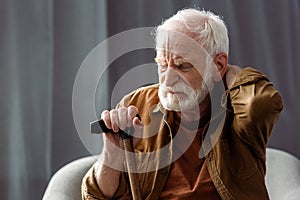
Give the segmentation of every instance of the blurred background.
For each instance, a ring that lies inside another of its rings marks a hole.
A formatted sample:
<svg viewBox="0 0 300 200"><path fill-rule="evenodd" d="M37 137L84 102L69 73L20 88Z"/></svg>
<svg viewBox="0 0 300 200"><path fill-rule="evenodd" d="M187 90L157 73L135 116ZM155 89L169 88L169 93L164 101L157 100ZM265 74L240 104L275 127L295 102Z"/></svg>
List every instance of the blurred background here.
<svg viewBox="0 0 300 200"><path fill-rule="evenodd" d="M71 0L29 0L25 1L9 0L0 0L0 131L1 135L0 144L0 199L7 200L28 200L41 199L48 182L52 175L65 164L75 159L90 155L78 134L74 124L72 112L72 94L75 77L81 64L92 49L98 44L111 36L126 30L141 27L152 27L184 7L199 7L220 14L228 25L230 41L230 63L243 67L252 66L265 73L280 91L284 101L284 109L280 117L269 142L269 147L281 149L300 157L300 106L299 80L300 74L300 2L296 0L253 0L249 1L229 0L153 0L149 1L143 0ZM99 112L103 109L112 107L110 103L113 88L123 74L134 67L146 63L152 63L155 53L153 49L141 49L124 54L110 65L105 74L105 80L100 85L101 90L97 94L99 101ZM156 81L156 75L140 74L146 79ZM107 57L111 53L108 46ZM155 65L152 71L156 72Z"/></svg>

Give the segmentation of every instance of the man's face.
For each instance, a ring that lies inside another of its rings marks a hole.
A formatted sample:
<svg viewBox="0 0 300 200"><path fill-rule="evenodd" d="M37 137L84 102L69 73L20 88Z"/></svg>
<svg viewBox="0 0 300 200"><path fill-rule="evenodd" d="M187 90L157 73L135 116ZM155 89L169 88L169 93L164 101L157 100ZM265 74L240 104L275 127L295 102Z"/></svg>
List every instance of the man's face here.
<svg viewBox="0 0 300 200"><path fill-rule="evenodd" d="M170 27L168 30L160 30L156 44L157 54L155 60L158 65L158 71L160 87L159 88L159 97L162 104L167 110L182 111L192 110L204 100L208 93L208 92L213 86L211 66L212 60L210 56L203 47L190 36Z"/></svg>
<svg viewBox="0 0 300 200"><path fill-rule="evenodd" d="M194 65L187 61L182 57L167 51L158 51L157 54L156 61L158 65L158 69L159 81L160 85L158 94L163 107L169 110L180 111L188 111L193 109L197 106L204 100L208 93L208 89L206 83L212 85L212 80L210 71L205 71L203 77L200 72Z"/></svg>

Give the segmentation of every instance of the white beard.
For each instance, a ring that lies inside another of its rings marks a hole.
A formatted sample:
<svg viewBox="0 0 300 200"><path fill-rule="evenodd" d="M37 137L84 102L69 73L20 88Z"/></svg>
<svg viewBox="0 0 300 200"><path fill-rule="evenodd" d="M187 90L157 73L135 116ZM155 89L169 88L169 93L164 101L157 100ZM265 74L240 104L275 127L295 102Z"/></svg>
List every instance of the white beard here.
<svg viewBox="0 0 300 200"><path fill-rule="evenodd" d="M180 111L189 111L194 109L205 99L209 92L207 85L211 87L212 83L211 73L207 72L206 72L204 77L200 88L196 90L195 90L190 86L184 82L183 81L177 82L171 87L168 87L162 84L160 84L158 92L158 95L163 107L168 110L171 110L179 112ZM180 93L177 96L176 92Z"/></svg>

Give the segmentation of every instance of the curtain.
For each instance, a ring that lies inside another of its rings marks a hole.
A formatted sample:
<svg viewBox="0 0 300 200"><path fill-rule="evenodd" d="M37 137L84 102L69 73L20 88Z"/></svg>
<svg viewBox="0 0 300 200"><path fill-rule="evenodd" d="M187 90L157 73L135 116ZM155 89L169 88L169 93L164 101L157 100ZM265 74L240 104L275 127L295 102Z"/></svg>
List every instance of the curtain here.
<svg viewBox="0 0 300 200"><path fill-rule="evenodd" d="M53 58L53 35L51 31L52 27L52 6L50 1L1 1L0 10L0 21L1 25L0 38L1 43L0 54L0 78L0 88L1 93L0 102L0 126L1 130L0 151L0 199L35 199L36 195L40 197L42 190L41 185L45 185L45 182L51 174L51 153L52 100Z"/></svg>
<svg viewBox="0 0 300 200"><path fill-rule="evenodd" d="M76 73L87 54L100 42L106 38L106 8L104 0L95 0L87 1L75 0L71 1L63 0L30 0L26 1L6 0L0 0L0 22L1 26L0 37L0 89L1 93L0 100L0 129L1 133L0 146L0 199L11 200L41 199L50 177L61 167L72 160L90 154L81 142L73 122L72 111L72 90Z"/></svg>
<svg viewBox="0 0 300 200"><path fill-rule="evenodd" d="M298 143L300 139L299 132L300 109L298 103L300 99L298 78L300 74L299 64L300 40L300 4L298 0L255 0L249 1L227 0L164 0L121 0L91 0L87 1L77 0L29 0L25 1L9 0L0 0L0 103L0 199L14 200L41 199L50 177L61 167L72 160L91 154L85 140L76 130L72 113L72 95L75 79L82 63L95 46L109 37L129 29L144 27L152 27L182 8L194 6L211 10L223 16L229 28L230 44L230 63L242 66L252 66L265 73L280 91L284 101L284 110L275 128L268 146L285 150L300 157L300 149ZM120 80L138 66L148 67L146 73L137 73L130 80L141 79L146 83L157 82L156 67L153 63L154 50L149 47L128 52L117 58L110 64L104 79L99 82L95 101L97 116L103 109L112 107L124 93L134 88L130 85L123 84L120 88ZM114 49L123 43L108 45L108 57L114 54ZM91 146L95 145L92 140L87 139ZM86 117L84 123L92 119ZM90 89L83 86L84 91Z"/></svg>

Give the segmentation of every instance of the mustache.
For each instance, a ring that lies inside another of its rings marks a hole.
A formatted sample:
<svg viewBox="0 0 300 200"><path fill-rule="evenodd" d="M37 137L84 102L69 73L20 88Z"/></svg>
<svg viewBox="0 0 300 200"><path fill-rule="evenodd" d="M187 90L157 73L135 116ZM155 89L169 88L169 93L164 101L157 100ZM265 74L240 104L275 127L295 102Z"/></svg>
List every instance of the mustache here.
<svg viewBox="0 0 300 200"><path fill-rule="evenodd" d="M192 89L193 88L188 85L184 83L176 83L172 86L167 86L163 84L160 84L161 89L166 92L170 92L174 93L177 92L181 92L185 93L192 90Z"/></svg>

